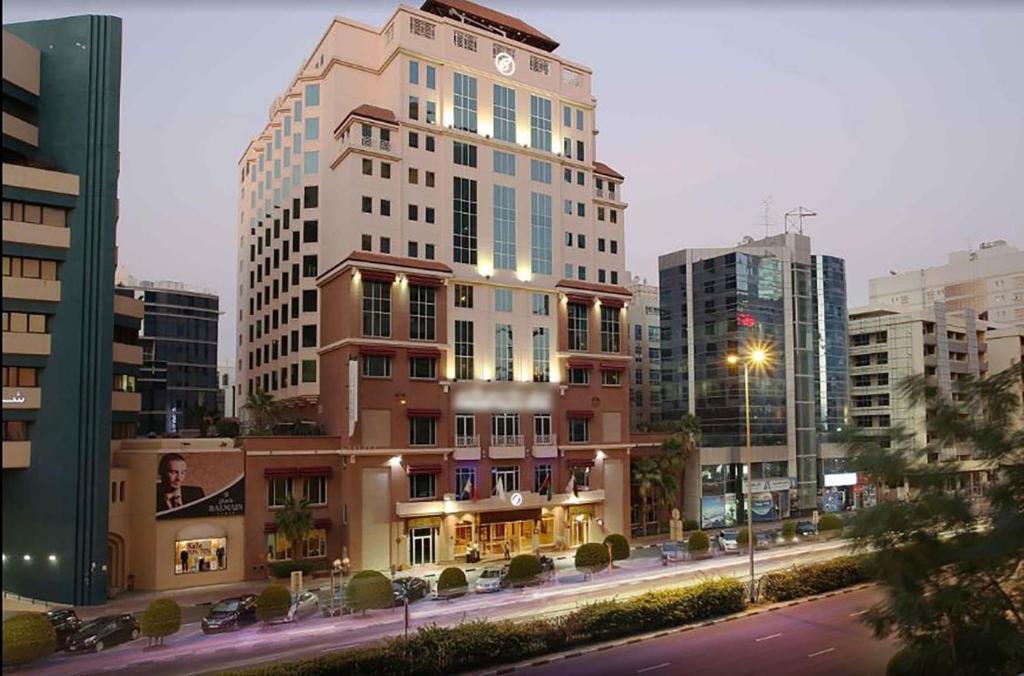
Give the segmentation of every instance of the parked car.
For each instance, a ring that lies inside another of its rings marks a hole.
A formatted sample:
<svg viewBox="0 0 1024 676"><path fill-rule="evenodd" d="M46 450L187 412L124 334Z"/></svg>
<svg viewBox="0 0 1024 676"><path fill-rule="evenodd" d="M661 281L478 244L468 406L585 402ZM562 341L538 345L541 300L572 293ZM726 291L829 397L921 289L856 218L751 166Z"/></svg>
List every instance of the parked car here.
<svg viewBox="0 0 1024 676"><path fill-rule="evenodd" d="M83 624L79 630L68 638L66 648L68 652L100 652L106 648L137 639L140 633L139 624L131 614L121 614L101 617Z"/></svg>
<svg viewBox="0 0 1024 676"><path fill-rule="evenodd" d="M204 633L212 633L220 631L233 631L256 622L256 597L253 593L241 596L224 599L212 605L206 616L201 620L201 628Z"/></svg>
<svg viewBox="0 0 1024 676"><path fill-rule="evenodd" d="M423 598L430 592L430 587L425 579L414 577L406 577L396 579L392 582L394 601L395 606L403 606L407 598L410 603Z"/></svg>
<svg viewBox="0 0 1024 676"><path fill-rule="evenodd" d="M320 609L319 597L314 593L310 591L306 591L299 594L293 598L292 604L285 618L285 621L294 622L313 614L319 613Z"/></svg>
<svg viewBox="0 0 1024 676"><path fill-rule="evenodd" d="M75 633L81 628L82 623L73 609L55 609L46 612L44 614L54 628L56 635L56 646L58 650L64 649L67 643L68 638Z"/></svg>
<svg viewBox="0 0 1024 676"><path fill-rule="evenodd" d="M683 543L676 541L669 541L661 544L661 562L663 566L684 561L686 557L685 550Z"/></svg>
<svg viewBox="0 0 1024 676"><path fill-rule="evenodd" d="M796 535L803 537L816 535L818 531L817 527L810 521L801 521L796 524Z"/></svg>
<svg viewBox="0 0 1024 676"><path fill-rule="evenodd" d="M738 531L721 531L717 537L716 540L720 549L725 552L738 551L738 539L737 541Z"/></svg>
<svg viewBox="0 0 1024 676"><path fill-rule="evenodd" d="M509 583L507 579L507 566L502 568L494 567L487 568L481 573L474 586L474 590L479 593L485 593L496 592L507 587Z"/></svg>
<svg viewBox="0 0 1024 676"><path fill-rule="evenodd" d="M765 531L755 531L755 548L762 549L767 548L772 544L773 539L770 533Z"/></svg>

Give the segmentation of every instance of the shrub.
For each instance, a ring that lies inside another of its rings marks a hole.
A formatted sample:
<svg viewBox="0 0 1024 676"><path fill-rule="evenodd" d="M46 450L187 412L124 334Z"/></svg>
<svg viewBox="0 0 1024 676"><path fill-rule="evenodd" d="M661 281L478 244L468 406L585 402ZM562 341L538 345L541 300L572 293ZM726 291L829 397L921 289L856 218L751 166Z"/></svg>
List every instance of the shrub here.
<svg viewBox="0 0 1024 676"><path fill-rule="evenodd" d="M948 646L936 646L931 650L916 648L906 647L897 652L888 662L886 670L886 676L916 676L923 674L953 673L954 667L949 662Z"/></svg>
<svg viewBox="0 0 1024 676"><path fill-rule="evenodd" d="M587 573L593 573L607 566L609 562L607 547L599 543L587 543L580 546L575 553L575 567L582 572Z"/></svg>
<svg viewBox="0 0 1024 676"><path fill-rule="evenodd" d="M605 546L611 545L612 561L618 561L630 558L630 547L628 542L624 536L620 534L609 534L604 541Z"/></svg>
<svg viewBox="0 0 1024 676"><path fill-rule="evenodd" d="M523 554L515 557L510 561L507 577L510 583L515 584L520 584L532 582L540 576L542 569L539 557L529 554Z"/></svg>
<svg viewBox="0 0 1024 676"><path fill-rule="evenodd" d="M702 553L707 552L710 548L710 541L708 536L704 531L698 530L690 534L687 544L687 548L690 553Z"/></svg>
<svg viewBox="0 0 1024 676"><path fill-rule="evenodd" d="M787 521L783 524L782 531L782 535L784 540L788 542L793 541L796 536L796 521Z"/></svg>
<svg viewBox="0 0 1024 676"><path fill-rule="evenodd" d="M740 549L744 549L747 548L750 540L750 534L747 528L744 527L739 530L737 536L737 544Z"/></svg>
<svg viewBox="0 0 1024 676"><path fill-rule="evenodd" d="M162 643L164 638L179 631L181 627L181 608L175 600L170 598L161 598L153 601L149 606L141 618L140 627L142 634L152 639L156 639L158 643Z"/></svg>
<svg viewBox="0 0 1024 676"><path fill-rule="evenodd" d="M838 515L831 513L826 513L819 518L818 528L819 532L838 531L842 530L844 524L842 520Z"/></svg>
<svg viewBox="0 0 1024 676"><path fill-rule="evenodd" d="M27 663L53 653L56 647L56 633L50 621L40 612L15 616L2 622L2 647L3 657L2 662L5 667Z"/></svg>
<svg viewBox="0 0 1024 676"><path fill-rule="evenodd" d="M390 581L383 573L373 570L364 570L355 574L348 584L346 590L346 601L353 611L364 611L374 609L391 608L394 604L393 588Z"/></svg>
<svg viewBox="0 0 1024 676"><path fill-rule="evenodd" d="M700 527L698 523L695 519L685 519L683 522L684 531L692 531L699 530Z"/></svg>
<svg viewBox="0 0 1024 676"><path fill-rule="evenodd" d="M301 571L304 577L308 576L317 571L325 570L329 568L330 562L326 560L302 560L298 561L291 561L277 562L269 564L269 569L272 575L276 578L282 579L289 578L293 571Z"/></svg>
<svg viewBox="0 0 1024 676"><path fill-rule="evenodd" d="M826 592L864 582L868 580L864 558L856 556L846 556L821 562L795 566L790 569L770 572L762 576L760 583L762 596L768 601L784 601Z"/></svg>
<svg viewBox="0 0 1024 676"><path fill-rule="evenodd" d="M257 600L256 614L258 619L264 622L268 622L283 618L288 614L292 602L291 593L287 587L277 584L272 584L263 589Z"/></svg>
<svg viewBox="0 0 1024 676"><path fill-rule="evenodd" d="M443 570L438 579L437 588L439 595L445 595L465 591L468 587L468 583L464 572L461 568L455 567L448 567Z"/></svg>

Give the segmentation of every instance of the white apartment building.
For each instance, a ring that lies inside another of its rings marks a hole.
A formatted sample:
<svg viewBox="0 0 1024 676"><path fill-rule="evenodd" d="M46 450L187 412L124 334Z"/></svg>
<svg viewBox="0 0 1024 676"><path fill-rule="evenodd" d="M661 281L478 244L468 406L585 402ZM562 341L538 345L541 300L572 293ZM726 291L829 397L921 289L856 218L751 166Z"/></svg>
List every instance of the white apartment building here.
<svg viewBox="0 0 1024 676"><path fill-rule="evenodd" d="M977 251L957 251L950 253L946 264L918 270L895 273L869 281L870 304L894 309L901 312L913 312L929 308L934 301L944 301L947 313L970 308L990 321L1007 325L1024 326L1024 252L1001 239L981 244Z"/></svg>
<svg viewBox="0 0 1024 676"><path fill-rule="evenodd" d="M598 130L591 69L554 53L559 43L518 19L463 0L427 1L418 9L400 5L380 28L336 16L301 69L270 107L267 124L251 141L239 160L238 283L238 394L243 402L247 392L261 387L302 417L319 417L320 308L317 280L354 254L378 257L378 264L417 262L451 267L449 288L475 291L475 301L457 293L444 293L449 348L439 367L442 377L454 378L460 338L458 321L476 321L477 380L560 378L557 310L565 305L568 290L625 295L623 176L596 160ZM482 330L492 324L509 330Z"/></svg>
<svg viewBox="0 0 1024 676"><path fill-rule="evenodd" d="M658 286L647 284L647 280L627 273L630 280L627 286L632 295L627 314L633 359L630 365L629 374L631 406L631 430L636 431L648 431L661 422L661 376L660 333L661 329Z"/></svg>

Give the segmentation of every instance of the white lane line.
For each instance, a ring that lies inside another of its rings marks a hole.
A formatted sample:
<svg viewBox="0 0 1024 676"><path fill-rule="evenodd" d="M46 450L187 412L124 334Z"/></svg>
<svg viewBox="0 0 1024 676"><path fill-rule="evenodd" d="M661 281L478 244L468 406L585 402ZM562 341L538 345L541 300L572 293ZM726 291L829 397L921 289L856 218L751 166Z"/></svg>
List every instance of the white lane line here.
<svg viewBox="0 0 1024 676"><path fill-rule="evenodd" d="M636 673L640 674L670 666L670 662L662 663L637 670Z"/></svg>
<svg viewBox="0 0 1024 676"><path fill-rule="evenodd" d="M808 653L808 658L812 658L818 656L829 653L835 650L834 646L826 649L822 650L809 654Z"/></svg>
<svg viewBox="0 0 1024 676"><path fill-rule="evenodd" d="M777 638L782 636L782 633L776 633L771 635L766 636L755 639L755 642L760 642L769 640Z"/></svg>
<svg viewBox="0 0 1024 676"><path fill-rule="evenodd" d="M852 613L849 614L850 617L856 617L861 616L869 612L871 610L869 609L866 609Z"/></svg>

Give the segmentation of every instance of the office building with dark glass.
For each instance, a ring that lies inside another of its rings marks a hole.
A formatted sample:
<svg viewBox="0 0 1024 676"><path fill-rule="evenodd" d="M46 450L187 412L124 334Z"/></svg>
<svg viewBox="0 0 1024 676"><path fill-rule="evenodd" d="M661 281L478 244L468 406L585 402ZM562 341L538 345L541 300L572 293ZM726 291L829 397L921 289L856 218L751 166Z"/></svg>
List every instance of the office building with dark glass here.
<svg viewBox="0 0 1024 676"><path fill-rule="evenodd" d="M754 519L773 520L816 507L821 488L823 460L844 455L834 436L842 431L847 412L848 388L845 269L843 259L811 253L810 239L802 234L788 233L754 241L751 237L735 248L685 249L659 257L661 322L662 418L669 421L691 412L701 420L703 437L700 459L700 482L687 485L686 513L709 527L728 526L744 518L743 482L746 445L743 367L727 364L728 355L744 356L754 345L766 347L771 363L749 371Z"/></svg>

